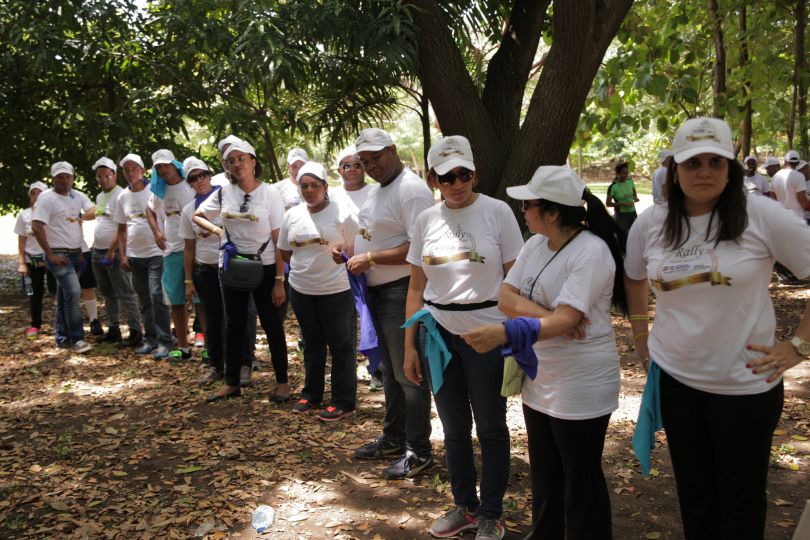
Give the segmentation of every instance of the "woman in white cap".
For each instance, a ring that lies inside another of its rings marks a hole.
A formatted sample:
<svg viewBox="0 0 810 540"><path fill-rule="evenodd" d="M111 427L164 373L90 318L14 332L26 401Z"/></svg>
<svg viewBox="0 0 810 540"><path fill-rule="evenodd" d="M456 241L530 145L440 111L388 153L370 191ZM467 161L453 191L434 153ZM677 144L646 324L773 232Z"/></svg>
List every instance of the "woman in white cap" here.
<svg viewBox="0 0 810 540"><path fill-rule="evenodd" d="M411 270L405 317L418 316L423 323L406 328L404 369L407 377L416 384L422 384L423 375L429 377L445 436L446 457L455 507L434 522L430 530L433 536L441 538L454 536L467 529L477 529L477 540L502 538L505 530L501 521L504 495L508 484L510 455L509 434L506 418L506 400L500 393L504 364L499 351L475 352L460 336L484 324L499 323L507 318L497 307L497 296L504 278L524 244L519 227L508 204L473 191L477 181L472 151L468 140L462 136L448 136L437 141L428 153L429 183L443 195L443 203L424 211L416 220L407 257ZM429 358L425 348L426 333L435 325L451 356L443 369L434 370L420 362L420 356L435 365L437 359ZM480 500L478 494L471 431L474 418L482 455Z"/></svg>
<svg viewBox="0 0 810 540"><path fill-rule="evenodd" d="M236 141L223 154L229 165L230 183L222 187L214 197L210 197L194 212L194 222L203 229L217 235L235 249L235 255L260 260L263 266L261 283L253 290L239 290L222 285L226 320L226 335L225 384L207 399L213 401L241 395L240 376L243 368L251 369L251 365L243 366L244 335L247 323L248 297L253 295L261 324L267 336L278 387L273 398L278 401L289 400L287 372L287 348L282 319L277 308L285 300L283 267L277 245L284 210L280 197L265 183L260 180L262 164L257 160L255 149L245 141ZM224 224L221 228L209 220L221 215ZM225 271L224 254L220 256L220 271Z"/></svg>
<svg viewBox="0 0 810 540"><path fill-rule="evenodd" d="M621 373L610 311L612 306L625 311L622 263L625 233L572 169L564 166L539 166L528 185L507 188L508 196L523 201L522 208L529 230L537 234L528 240L501 287L499 308L515 320L503 325L484 327L464 336L476 350L487 350L507 342L513 351L532 349L539 361L535 378L526 377L522 387L523 409L528 438L532 493L532 528L526 539L565 538L570 540L608 539L613 536L609 495L602 468L602 452L610 414L617 408ZM522 321L530 331L519 335L512 332L512 322ZM567 339L573 335L583 339Z"/></svg>
<svg viewBox="0 0 810 540"><path fill-rule="evenodd" d="M685 538L690 539L719 538L763 538L767 503L766 488L772 437L783 407L783 372L810 355L810 306L805 312L791 341L775 341L776 321L768 290L774 259L778 259L799 276L810 277L810 230L801 218L765 197L746 197L743 188L743 171L735 156L731 130L724 121L712 118L689 119L677 129L673 142L674 161L667 174L668 203L644 211L630 232L625 267L629 309L637 355L644 364L651 360L646 392L658 390L661 414L677 485ZM656 297L656 320L648 334L648 288L650 284Z"/></svg>
<svg viewBox="0 0 810 540"><path fill-rule="evenodd" d="M349 253L357 228L355 219L346 207L331 201L327 193L328 188L326 171L321 164L309 161L298 170L298 184L304 204L293 207L285 214L279 239L282 259L289 264L290 301L298 319L304 344L305 383L300 399L293 407L293 412L306 413L322 406L324 392L327 345L332 355L331 388L331 404L318 412L318 419L325 421L336 421L352 414L355 410L357 381L354 324L356 312L347 273L344 265L334 263L332 249L338 247Z"/></svg>
<svg viewBox="0 0 810 540"><path fill-rule="evenodd" d="M47 189L47 185L40 181L31 184L28 191L30 206L22 211L18 216L15 224L14 233L18 235L18 271L23 278L28 277L31 289L28 293L30 304L30 310L31 320L30 325L26 330L26 337L31 340L36 338L42 325L42 304L46 279L49 293L53 295L56 291L56 280L47 268L43 251L33 234L32 225L33 209L40 194Z"/></svg>

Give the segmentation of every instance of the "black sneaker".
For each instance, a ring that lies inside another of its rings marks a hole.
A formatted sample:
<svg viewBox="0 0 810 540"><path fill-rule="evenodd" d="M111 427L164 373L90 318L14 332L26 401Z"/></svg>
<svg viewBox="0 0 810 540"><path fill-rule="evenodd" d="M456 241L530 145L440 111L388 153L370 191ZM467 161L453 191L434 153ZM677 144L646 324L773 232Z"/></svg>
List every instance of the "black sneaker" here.
<svg viewBox="0 0 810 540"><path fill-rule="evenodd" d="M355 450L354 457L358 459L380 459L386 457L403 455L405 451L404 446L388 441L383 437L379 437L373 441Z"/></svg>
<svg viewBox="0 0 810 540"><path fill-rule="evenodd" d="M316 405L310 401L303 398L294 404L292 408L293 412L298 413L306 413L314 409Z"/></svg>
<svg viewBox="0 0 810 540"><path fill-rule="evenodd" d="M95 336L103 336L104 332L100 322L98 319L93 319L90 323L90 333Z"/></svg>
<svg viewBox="0 0 810 540"><path fill-rule="evenodd" d="M426 470L432 467L435 463L432 456L421 458L409 451L384 470L384 477L389 480L395 480L413 477Z"/></svg>
<svg viewBox="0 0 810 540"><path fill-rule="evenodd" d="M124 348L131 348L135 349L141 347L143 344L143 334L139 331L134 330L130 330L128 338L124 341L119 343L119 347Z"/></svg>
<svg viewBox="0 0 810 540"><path fill-rule="evenodd" d="M173 350L168 353L168 358L173 361L184 361L192 359L192 354L189 349L187 352L179 348Z"/></svg>
<svg viewBox="0 0 810 540"><path fill-rule="evenodd" d="M108 331L97 340L98 343L120 343L122 340L122 338L119 327L115 326L108 327Z"/></svg>
<svg viewBox="0 0 810 540"><path fill-rule="evenodd" d="M333 406L328 406L320 412L317 416L319 420L330 422L336 421L354 414L354 410L349 410L339 409Z"/></svg>

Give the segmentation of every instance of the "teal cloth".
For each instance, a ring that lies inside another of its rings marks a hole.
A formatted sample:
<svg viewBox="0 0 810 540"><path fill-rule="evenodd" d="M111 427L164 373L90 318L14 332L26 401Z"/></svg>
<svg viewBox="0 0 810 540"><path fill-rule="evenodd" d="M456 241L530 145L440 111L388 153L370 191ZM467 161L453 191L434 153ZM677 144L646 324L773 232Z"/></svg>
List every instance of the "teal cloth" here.
<svg viewBox="0 0 810 540"><path fill-rule="evenodd" d="M150 190L153 193L162 200L165 196L167 183L157 172L157 167L153 165L151 173ZM173 159L172 164L178 171L182 179L185 179L185 172L184 174L182 163Z"/></svg>
<svg viewBox="0 0 810 540"><path fill-rule="evenodd" d="M422 309L412 315L401 327L406 328L418 323L422 323L427 332L425 343L425 355L427 356L433 389L434 394L437 394L443 383L443 372L452 359L452 355L448 349L444 340L439 331L438 324L428 310Z"/></svg>
<svg viewBox="0 0 810 540"><path fill-rule="evenodd" d="M631 443L635 454L640 463L644 477L648 477L651 469L651 453L655 446L655 433L663 428L660 399L660 367L651 359L636 426Z"/></svg>

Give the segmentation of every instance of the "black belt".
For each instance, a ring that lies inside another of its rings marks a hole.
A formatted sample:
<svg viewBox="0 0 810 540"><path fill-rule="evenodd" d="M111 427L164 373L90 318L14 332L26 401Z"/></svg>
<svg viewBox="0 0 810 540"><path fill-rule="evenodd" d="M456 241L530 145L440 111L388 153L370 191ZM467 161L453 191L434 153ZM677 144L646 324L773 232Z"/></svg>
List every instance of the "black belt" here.
<svg viewBox="0 0 810 540"><path fill-rule="evenodd" d="M218 268L218 264L214 263L204 263L196 262L195 260L194 266L203 269L216 269Z"/></svg>
<svg viewBox="0 0 810 540"><path fill-rule="evenodd" d="M56 253L64 254L63 253L73 254L77 254L82 253L80 248L75 249L63 248L52 248L51 252Z"/></svg>
<svg viewBox="0 0 810 540"><path fill-rule="evenodd" d="M498 306L498 301L492 300L475 303L459 304L460 303L443 304L435 303L428 300L422 300L426 304L432 306L444 311L470 311L494 307Z"/></svg>

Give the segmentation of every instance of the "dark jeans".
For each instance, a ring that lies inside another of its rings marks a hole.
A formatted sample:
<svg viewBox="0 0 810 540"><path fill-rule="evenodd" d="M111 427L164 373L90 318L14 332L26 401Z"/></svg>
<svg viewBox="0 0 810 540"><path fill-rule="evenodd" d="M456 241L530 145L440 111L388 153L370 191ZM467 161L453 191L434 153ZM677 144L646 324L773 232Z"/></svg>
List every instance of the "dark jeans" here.
<svg viewBox="0 0 810 540"><path fill-rule="evenodd" d="M196 291L200 299L205 316L206 326L205 330L206 348L208 352L210 365L219 371L224 372L224 338L225 334L223 298L219 280L219 272L216 265L195 264L193 268L193 280Z"/></svg>
<svg viewBox="0 0 810 540"><path fill-rule="evenodd" d="M33 293L29 298L31 319L31 327L38 328L42 327L42 305L46 280L47 282L47 288L50 294L56 294L56 282L54 276L47 268L44 263L38 264L29 263L26 264L31 281Z"/></svg>
<svg viewBox="0 0 810 540"><path fill-rule="evenodd" d="M686 540L709 539L763 539L767 505L766 487L773 432L780 417L784 395L783 383L764 393L749 395L720 395L697 390L679 382L662 370L660 382L661 410L675 476L685 536Z"/></svg>
<svg viewBox="0 0 810 540"><path fill-rule="evenodd" d="M138 304L132 285L131 276L121 268L117 250L112 267L101 264L101 259L105 257L107 250L99 249L94 249L92 253L92 269L99 288L105 300L108 327L119 327L119 302L123 307L130 331L141 332L141 321Z"/></svg>
<svg viewBox="0 0 810 540"><path fill-rule="evenodd" d="M434 397L445 435L446 460L455 504L469 508L482 518L499 519L503 511L503 499L508 485L510 462L510 440L506 417L506 398L500 395L503 373L503 359L499 347L485 354L477 353L458 336L438 326L452 357L443 374L443 384ZM473 417L481 450L481 491L480 506L476 490L477 482L472 440L471 436ZM429 380L430 372L424 352L426 330L420 326L420 355L422 359L422 371Z"/></svg>
<svg viewBox="0 0 810 540"><path fill-rule="evenodd" d="M290 287L290 301L299 323L304 346L305 383L301 397L317 405L323 401L325 371L328 346L332 356L331 385L331 404L338 409L347 410L355 410L357 387L356 360L354 352L354 336L352 332L352 322L357 317L351 290L325 295L311 295L303 294Z"/></svg>
<svg viewBox="0 0 810 540"><path fill-rule="evenodd" d="M405 318L405 307L409 278L406 277L383 285L368 287L368 304L377 332L381 354L380 368L383 374L383 386L386 410L383 428L384 439L397 444L405 444L407 448L423 459L432 455L432 447L429 439L431 431L430 415L431 399L429 387L426 378L420 386L408 380L404 373L404 331L401 327Z"/></svg>
<svg viewBox="0 0 810 540"><path fill-rule="evenodd" d="M162 285L163 257L159 255L147 258L130 257L128 260L132 270L132 282L139 301L141 312L141 317L144 327L145 343L152 345L160 344L168 348L172 348L173 340L170 325L170 316L169 309L165 302Z"/></svg>
<svg viewBox="0 0 810 540"><path fill-rule="evenodd" d="M610 415L584 420L566 420L555 418L524 405L523 410L528 439L532 493L532 528L525 540L599 540L612 538L611 512L608 490L602 468L602 455L605 436Z"/></svg>
<svg viewBox="0 0 810 540"><path fill-rule="evenodd" d="M615 219L627 232L630 229L637 217L637 212L621 212L617 209L614 214Z"/></svg>
<svg viewBox="0 0 810 540"><path fill-rule="evenodd" d="M54 276L57 283L57 290L55 312L55 331L57 344L62 345L72 344L84 339L83 320L80 305L80 298L81 290L79 282L80 252L62 252L58 250L53 250L56 255L66 256L70 262L64 265L56 265L48 262L47 267Z"/></svg>
<svg viewBox="0 0 810 540"><path fill-rule="evenodd" d="M248 301L252 294L261 324L267 336L277 383L281 384L288 383L287 371L288 365L286 339L283 326L283 320L279 308L272 304L272 289L275 283L275 264L263 266L263 279L260 285L251 291L240 291L224 288L223 293L226 321L225 381L230 386L238 386L240 381L240 369L245 360L245 334L247 330Z"/></svg>

